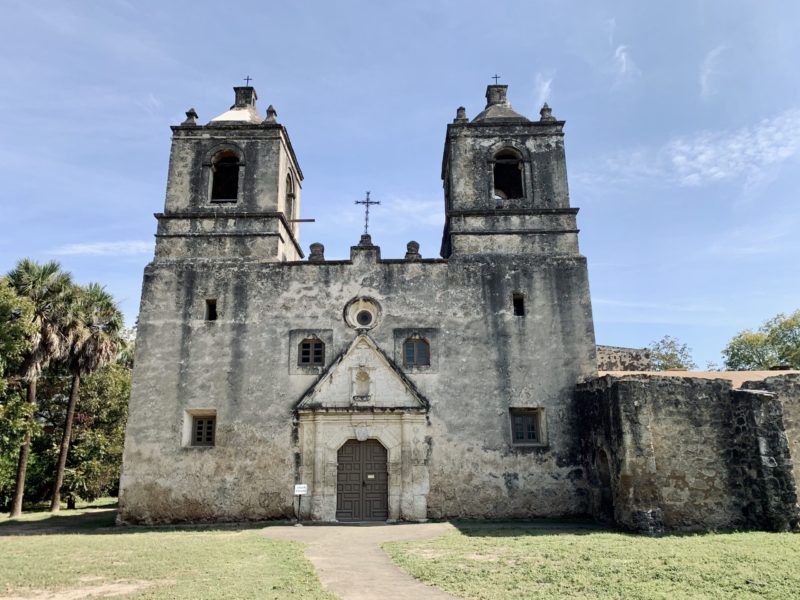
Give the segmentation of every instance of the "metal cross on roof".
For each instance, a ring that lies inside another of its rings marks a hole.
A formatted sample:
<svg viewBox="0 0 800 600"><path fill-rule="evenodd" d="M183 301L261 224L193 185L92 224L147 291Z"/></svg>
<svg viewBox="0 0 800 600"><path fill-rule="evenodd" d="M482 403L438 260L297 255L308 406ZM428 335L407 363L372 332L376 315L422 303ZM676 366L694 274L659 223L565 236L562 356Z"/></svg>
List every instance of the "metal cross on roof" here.
<svg viewBox="0 0 800 600"><path fill-rule="evenodd" d="M495 74L495 75L491 77L495 80L495 84L496 86L500 77L499 75Z"/></svg>
<svg viewBox="0 0 800 600"><path fill-rule="evenodd" d="M367 191L365 200L360 201L356 199L355 204L360 204L365 205L365 225L364 234L367 235L368 233L369 211L371 205L379 205L381 201L375 201L370 199L370 191Z"/></svg>
<svg viewBox="0 0 800 600"><path fill-rule="evenodd" d="M249 84L252 79L249 75L244 79L245 81L247 86L249 87Z"/></svg>

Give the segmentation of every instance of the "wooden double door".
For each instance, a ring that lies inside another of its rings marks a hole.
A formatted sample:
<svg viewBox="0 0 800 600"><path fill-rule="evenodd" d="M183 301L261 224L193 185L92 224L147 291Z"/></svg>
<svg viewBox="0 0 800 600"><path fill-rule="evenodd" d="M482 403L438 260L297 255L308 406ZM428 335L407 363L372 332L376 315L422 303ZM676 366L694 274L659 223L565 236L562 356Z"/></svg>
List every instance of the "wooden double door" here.
<svg viewBox="0 0 800 600"><path fill-rule="evenodd" d="M338 450L337 487L337 504L336 517L338 521L384 521L388 519L388 487L387 450L376 440L369 439L365 441L349 440Z"/></svg>

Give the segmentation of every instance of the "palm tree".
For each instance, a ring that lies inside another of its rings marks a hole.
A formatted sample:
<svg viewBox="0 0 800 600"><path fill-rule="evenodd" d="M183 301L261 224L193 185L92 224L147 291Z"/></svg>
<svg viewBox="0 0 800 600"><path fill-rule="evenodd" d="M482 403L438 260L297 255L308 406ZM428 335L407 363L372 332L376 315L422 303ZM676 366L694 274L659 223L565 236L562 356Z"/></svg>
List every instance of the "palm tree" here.
<svg viewBox="0 0 800 600"><path fill-rule="evenodd" d="M29 259L22 259L8 275L8 280L19 296L27 297L34 306L33 319L35 329L31 339L31 346L23 361L20 372L21 377L27 384L27 400L31 408L28 419L33 419L36 402L36 383L43 369L63 355L69 345L61 326L69 312L69 308L74 290L70 274L62 271L58 262L51 261L41 265ZM12 505L11 518L21 514L25 483L25 478L31 442L31 429L27 427L20 450L16 476L15 490Z"/></svg>
<svg viewBox="0 0 800 600"><path fill-rule="evenodd" d="M72 382L54 483L50 511L55 512L60 509L60 493L63 482L67 457L69 451L74 414L79 398L79 389L81 378L104 367L115 359L122 343L121 333L123 325L123 318L111 295L99 284L91 283L85 288L81 288L76 304L78 319L69 327L70 349L66 359L66 365L72 376Z"/></svg>

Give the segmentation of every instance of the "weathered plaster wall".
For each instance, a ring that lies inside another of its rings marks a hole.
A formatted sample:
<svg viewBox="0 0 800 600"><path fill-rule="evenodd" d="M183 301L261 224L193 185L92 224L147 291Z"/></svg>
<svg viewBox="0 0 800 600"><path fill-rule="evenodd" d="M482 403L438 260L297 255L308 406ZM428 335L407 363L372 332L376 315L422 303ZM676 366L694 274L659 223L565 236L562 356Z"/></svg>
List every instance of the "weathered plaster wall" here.
<svg viewBox="0 0 800 600"><path fill-rule="evenodd" d="M597 354L597 365L598 371L648 371L652 369L652 363L649 350L645 348L632 348L598 345L596 350Z"/></svg>
<svg viewBox="0 0 800 600"><path fill-rule="evenodd" d="M159 218L155 261L146 268L120 499L121 519L134 521L284 517L292 512L292 483L311 476L312 494L302 507L321 519L329 518L335 481L333 451L355 429L387 439L390 461L390 508L397 517L444 516L494 517L581 514L588 510L572 395L575 384L597 374L586 260L578 253L576 209L569 207L562 122L545 115L535 123L505 107L505 85L486 90L496 108L480 122L459 121L448 127L443 168L446 220L441 260L380 260L380 250L364 239L348 261L295 262L302 254L290 233L298 228L285 219L285 177L292 168L302 180L285 128L276 123L214 121L203 128L190 123L175 127L165 211ZM425 399L424 422L381 402L374 409L363 425L296 404L322 374L296 365L298 335L310 332L325 342L327 364L349 347L357 332L343 318L347 302L365 296L379 303L381 316L368 334L381 353L399 362L403 336L412 330L430 341L431 366L403 370ZM208 204L209 162L217 149L235 150L243 165L241 195L235 202ZM511 147L521 157L522 196L497 203L493 182L493 160L498 151ZM534 446L512 445L511 408L543 409L545 440ZM185 448L186 423L193 413L216 411L218 432L215 448ZM217 321L204 321L206 299L216 299ZM524 303L524 316L515 315L514 298ZM322 436L309 446L310 429Z"/></svg>
<svg viewBox="0 0 800 600"><path fill-rule="evenodd" d="M299 228L289 220L299 215L302 174L296 162L285 129L279 124L250 127L234 124L174 127L164 214L159 216L156 253L159 258L182 258L211 257L268 260L300 260L302 253L297 245ZM233 151L240 159L240 176L239 195L235 202L211 201L212 159L221 151ZM291 171L294 183L294 216L286 214L286 177Z"/></svg>
<svg viewBox="0 0 800 600"><path fill-rule="evenodd" d="M504 516L578 514L586 510L571 401L575 383L594 374L594 345L585 263L581 257L532 261L512 256L444 261L377 261L377 248L355 249L353 260L324 263L255 263L212 261L156 262L146 269L122 486L121 513L126 520L170 520L214 515L218 518L264 518L290 515L295 471L292 410L317 375L292 373L289 364L291 331L302 329L333 336L328 361L349 345L356 334L341 318L345 304L356 296L369 296L381 304L383 316L369 335L388 356L394 355L396 329L437 329L431 348L438 370L407 375L431 403L428 426L430 489L427 508L430 516ZM509 406L545 407L549 439L546 448L516 448L510 444ZM217 447L208 449L182 448L180 432L188 409L217 409L219 430ZM205 298L217 298L218 321L204 321ZM524 294L527 316L513 316L512 294ZM181 516L182 506L197 506Z"/></svg>

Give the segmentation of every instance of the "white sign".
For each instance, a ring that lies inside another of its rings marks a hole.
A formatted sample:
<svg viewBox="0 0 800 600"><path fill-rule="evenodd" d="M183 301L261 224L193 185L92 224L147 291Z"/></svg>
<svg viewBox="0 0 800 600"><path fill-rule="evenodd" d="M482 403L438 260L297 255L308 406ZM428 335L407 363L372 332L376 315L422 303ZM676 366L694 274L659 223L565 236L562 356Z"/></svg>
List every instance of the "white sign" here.
<svg viewBox="0 0 800 600"><path fill-rule="evenodd" d="M294 487L294 494L297 495L306 495L308 492L308 485L306 484L296 484Z"/></svg>

